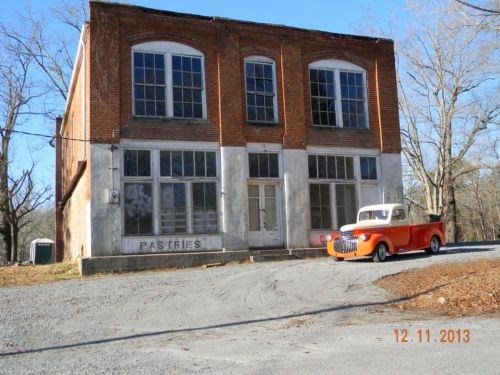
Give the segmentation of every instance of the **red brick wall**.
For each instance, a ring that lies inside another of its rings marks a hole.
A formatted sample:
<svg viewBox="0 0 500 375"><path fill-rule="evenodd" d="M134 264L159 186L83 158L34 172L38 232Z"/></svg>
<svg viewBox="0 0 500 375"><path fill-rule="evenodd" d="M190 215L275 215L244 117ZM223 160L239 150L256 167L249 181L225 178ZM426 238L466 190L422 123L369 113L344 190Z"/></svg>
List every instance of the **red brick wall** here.
<svg viewBox="0 0 500 375"><path fill-rule="evenodd" d="M108 142L117 141L121 138L178 140L183 141L217 141L226 146L244 146L246 142L280 143L286 148L303 148L307 145L325 145L345 147L376 147L385 152L400 153L400 141L393 47L392 41L362 38L289 28L213 18L179 15L129 6L90 2L90 110L91 138L97 141ZM138 43L157 40L173 41L185 44L202 51L205 57L205 77L207 108L207 121L140 119L132 117L131 47ZM308 64L314 61L328 58L345 60L366 68L370 130L311 128L311 121ZM251 125L246 122L244 67L244 58L251 55L262 55L275 60L279 121L277 125Z"/></svg>

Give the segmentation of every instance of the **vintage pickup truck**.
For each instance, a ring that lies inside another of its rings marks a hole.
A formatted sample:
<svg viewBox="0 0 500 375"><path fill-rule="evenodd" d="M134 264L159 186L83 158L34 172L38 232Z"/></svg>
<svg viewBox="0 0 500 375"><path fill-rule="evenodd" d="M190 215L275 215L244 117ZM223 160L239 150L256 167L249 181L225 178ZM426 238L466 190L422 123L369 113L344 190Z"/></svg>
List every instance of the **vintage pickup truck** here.
<svg viewBox="0 0 500 375"><path fill-rule="evenodd" d="M357 223L342 226L339 233L332 233L326 237L328 253L340 261L346 258L370 256L375 262L384 262L389 254L391 256L406 252L424 249L428 254L437 254L445 242L442 222L435 222L427 224L412 225L408 224L406 208L400 204L385 204L362 207L358 212Z"/></svg>

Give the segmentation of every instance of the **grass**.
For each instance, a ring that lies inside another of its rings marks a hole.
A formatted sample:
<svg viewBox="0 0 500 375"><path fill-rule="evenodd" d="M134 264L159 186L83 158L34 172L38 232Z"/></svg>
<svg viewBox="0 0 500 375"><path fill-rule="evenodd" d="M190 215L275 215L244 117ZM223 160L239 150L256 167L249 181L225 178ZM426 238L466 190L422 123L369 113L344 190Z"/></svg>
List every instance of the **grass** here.
<svg viewBox="0 0 500 375"><path fill-rule="evenodd" d="M58 281L76 279L80 279L81 277L77 263L62 262L49 265L35 265L10 267L0 267L0 287L7 287L29 285L47 283Z"/></svg>

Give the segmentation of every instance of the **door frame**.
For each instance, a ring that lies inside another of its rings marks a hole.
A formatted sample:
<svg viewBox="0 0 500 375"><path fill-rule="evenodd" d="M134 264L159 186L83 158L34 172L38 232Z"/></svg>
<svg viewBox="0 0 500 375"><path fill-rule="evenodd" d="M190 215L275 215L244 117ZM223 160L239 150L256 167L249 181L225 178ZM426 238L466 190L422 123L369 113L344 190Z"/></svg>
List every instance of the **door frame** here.
<svg viewBox="0 0 500 375"><path fill-rule="evenodd" d="M265 199L264 185L271 185L275 187L276 216L276 220L278 225L278 242L275 246L274 244L265 245L265 230L263 227L261 221L260 232L262 237L260 246L252 246L250 236L250 227L247 228L249 245L249 249L268 249L272 248L277 249L277 248L282 249L284 246L284 225L283 220L282 189L281 181L273 179L274 180L260 179L247 180L247 186L253 185L259 187L259 204L262 199ZM250 223L250 209L247 213L248 217L248 223ZM249 199L248 194L246 199ZM257 233L254 230L253 233Z"/></svg>

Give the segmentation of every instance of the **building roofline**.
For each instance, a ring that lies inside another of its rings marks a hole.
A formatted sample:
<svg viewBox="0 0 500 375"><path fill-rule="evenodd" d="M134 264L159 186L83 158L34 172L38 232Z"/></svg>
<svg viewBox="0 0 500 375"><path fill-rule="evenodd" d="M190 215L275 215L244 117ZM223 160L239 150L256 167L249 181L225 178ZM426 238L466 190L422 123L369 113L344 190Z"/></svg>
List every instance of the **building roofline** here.
<svg viewBox="0 0 500 375"><path fill-rule="evenodd" d="M250 25L265 26L280 29L297 31L323 34L324 35L345 38L349 38L368 41L383 41L393 43L392 39L376 37L337 33L330 32L313 29L308 29L278 24L265 23L250 21L240 20L222 17L212 16L207 16L185 13L163 10L134 5L96 0L89 0L89 4L95 4L100 6L104 6L137 10L153 14L157 14L181 18L198 20L202 20L210 22L217 22Z"/></svg>

